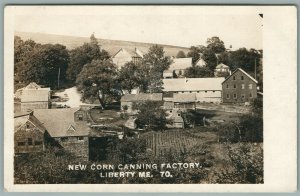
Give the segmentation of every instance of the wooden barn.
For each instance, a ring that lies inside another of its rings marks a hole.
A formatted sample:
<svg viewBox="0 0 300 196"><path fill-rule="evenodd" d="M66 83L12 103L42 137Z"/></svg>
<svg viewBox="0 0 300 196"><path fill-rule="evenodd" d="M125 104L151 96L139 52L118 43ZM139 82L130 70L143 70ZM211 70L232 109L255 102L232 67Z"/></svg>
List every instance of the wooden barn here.
<svg viewBox="0 0 300 196"><path fill-rule="evenodd" d="M222 84L222 97L223 103L241 103L250 102L257 97L257 80L255 79L243 70L240 68L238 68L228 77L226 79Z"/></svg>

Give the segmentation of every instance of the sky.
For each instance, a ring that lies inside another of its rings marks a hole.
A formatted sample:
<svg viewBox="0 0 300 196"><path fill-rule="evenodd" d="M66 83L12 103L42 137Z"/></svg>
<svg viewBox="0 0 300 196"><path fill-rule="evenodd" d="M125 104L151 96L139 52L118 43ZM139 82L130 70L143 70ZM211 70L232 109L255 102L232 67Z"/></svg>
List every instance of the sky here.
<svg viewBox="0 0 300 196"><path fill-rule="evenodd" d="M233 49L237 49L242 47L249 48L262 49L262 27L263 19L256 13L236 14L227 14L192 12L186 12L182 14L170 11L170 13L152 12L118 12L107 14L103 12L99 13L95 12L81 14L74 12L69 12L57 14L56 12L48 12L46 10L44 15L43 12L34 12L18 15L15 19L15 31L44 33L60 35L67 35L85 37L89 37L93 32L96 38L118 40L143 42L174 45L179 46L189 47L193 45L206 45L206 39L217 35L224 42L227 49L231 44Z"/></svg>

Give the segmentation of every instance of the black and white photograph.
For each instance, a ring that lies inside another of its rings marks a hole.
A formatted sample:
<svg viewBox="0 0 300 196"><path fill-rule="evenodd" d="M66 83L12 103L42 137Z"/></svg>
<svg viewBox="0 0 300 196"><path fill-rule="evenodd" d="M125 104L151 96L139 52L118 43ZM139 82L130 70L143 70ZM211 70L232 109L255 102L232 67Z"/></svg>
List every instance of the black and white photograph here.
<svg viewBox="0 0 300 196"><path fill-rule="evenodd" d="M206 11L204 6L96 6L89 12L76 12L77 6L64 12L63 8L55 10L48 6L32 6L34 12L28 10L14 16L13 28L13 80L12 84L13 98L13 147L12 151L13 185L47 184L265 184L264 123L264 57L263 36L265 15L263 11L233 12L220 8L214 12L210 9Z"/></svg>

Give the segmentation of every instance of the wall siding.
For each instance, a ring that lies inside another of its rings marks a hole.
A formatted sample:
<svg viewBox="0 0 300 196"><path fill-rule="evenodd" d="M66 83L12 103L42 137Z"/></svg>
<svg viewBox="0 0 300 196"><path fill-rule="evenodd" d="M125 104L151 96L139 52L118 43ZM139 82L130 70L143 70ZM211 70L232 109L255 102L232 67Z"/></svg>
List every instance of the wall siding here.
<svg viewBox="0 0 300 196"><path fill-rule="evenodd" d="M44 137L44 133L43 133L30 122L29 121L27 122L15 132L14 137L14 147L15 153L23 153L40 152L44 151L45 147ZM32 139L32 144L30 145L28 141L28 137ZM23 145L19 145L19 142L23 142L25 144ZM40 144L36 144L36 142L41 142Z"/></svg>
<svg viewBox="0 0 300 196"><path fill-rule="evenodd" d="M41 109L48 109L49 107L49 102L25 102L27 103L21 102L21 111L23 112L27 112L28 110Z"/></svg>
<svg viewBox="0 0 300 196"><path fill-rule="evenodd" d="M238 70L228 79L222 84L222 97L223 103L241 103L250 102L257 97L257 84L252 80L245 74L242 72ZM252 84L252 89L249 89L249 84ZM245 80L241 80L241 76L243 76ZM232 80L235 75L236 80ZM242 84L244 84L244 89L242 89ZM234 94L236 94L236 98L235 99ZM234 85L236 85L236 88L234 88ZM252 96L251 98L250 96L250 92ZM227 98L227 95L229 95L229 98ZM244 98L241 97L244 96ZM228 84L228 89L227 87Z"/></svg>

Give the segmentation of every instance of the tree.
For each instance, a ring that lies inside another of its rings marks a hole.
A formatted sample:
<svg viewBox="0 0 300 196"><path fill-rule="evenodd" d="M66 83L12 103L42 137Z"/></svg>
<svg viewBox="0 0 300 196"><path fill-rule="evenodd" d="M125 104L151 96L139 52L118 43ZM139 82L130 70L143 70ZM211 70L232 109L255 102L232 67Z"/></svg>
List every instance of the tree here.
<svg viewBox="0 0 300 196"><path fill-rule="evenodd" d="M255 64L258 65L259 63L260 55L258 51L254 49L247 50L246 48L241 48L239 49L231 52L229 56L229 63L228 63L232 70L234 70L238 68L242 68L244 70L248 72L254 72L255 68Z"/></svg>
<svg viewBox="0 0 300 196"><path fill-rule="evenodd" d="M183 51L179 51L176 56L176 58L186 58L186 56L184 52Z"/></svg>
<svg viewBox="0 0 300 196"><path fill-rule="evenodd" d="M76 80L77 75L80 73L84 65L89 63L94 60L104 60L109 59L109 55L107 51L103 50L100 49L98 42L93 33L90 38L90 43L85 43L81 46L74 49L70 51L70 61L69 66L67 72L67 78L69 82L74 83Z"/></svg>
<svg viewBox="0 0 300 196"><path fill-rule="evenodd" d="M78 90L83 91L82 100L92 100L98 98L100 102L103 107L108 103L110 103L115 100L118 100L120 95L116 92L117 76L117 69L113 63L109 60L93 60L92 62L85 65L84 66L81 71L77 78L76 82Z"/></svg>
<svg viewBox="0 0 300 196"><path fill-rule="evenodd" d="M213 77L214 75L213 70L212 72L209 68L205 67L196 66L192 66L188 68L187 68L184 73L184 76L188 78L200 78Z"/></svg>
<svg viewBox="0 0 300 196"><path fill-rule="evenodd" d="M218 64L222 63L226 65L228 65L229 61L229 53L225 51L225 52L220 53L218 56Z"/></svg>
<svg viewBox="0 0 300 196"><path fill-rule="evenodd" d="M133 105L133 109L138 111L136 122L139 127L147 127L151 129L158 130L162 130L166 128L167 120L165 111L161 108L162 104L162 102L148 101L143 102L137 103Z"/></svg>
<svg viewBox="0 0 300 196"><path fill-rule="evenodd" d="M193 65L197 62L200 57L201 53L201 49L199 47L195 46L191 46L191 49L190 47L188 54L187 52L187 57L192 57L192 63Z"/></svg>
<svg viewBox="0 0 300 196"><path fill-rule="evenodd" d="M120 85L123 90L128 90L129 93L131 93L132 89L133 89L139 86L141 83L138 76L138 67L135 63L131 62L127 62L121 69L119 75L119 81Z"/></svg>
<svg viewBox="0 0 300 196"><path fill-rule="evenodd" d="M140 80L143 87L142 89L146 91L155 92L161 92L162 88L162 84L163 72L167 69L168 69L172 61L169 57L165 57L164 54L164 48L158 45L154 45L149 48L149 52L145 54L141 63L142 64L143 64L139 70L139 74L138 72L139 77L143 77L145 78Z"/></svg>
<svg viewBox="0 0 300 196"><path fill-rule="evenodd" d="M211 49L214 53L221 53L225 51L224 41L223 43L222 39L221 41L219 37L213 36L215 37L208 38L206 44L207 42L207 48Z"/></svg>
<svg viewBox="0 0 300 196"><path fill-rule="evenodd" d="M207 63L207 67L212 71L214 71L215 68L217 64L217 58L213 50L209 48L205 49L203 52L203 57L202 55L203 60Z"/></svg>
<svg viewBox="0 0 300 196"><path fill-rule="evenodd" d="M32 51L21 61L20 68L20 80L25 83L29 83L33 81L39 84L52 87L52 88L56 88L58 86L58 82L62 82L65 81L65 75L69 60L69 55L67 50L65 46L58 44L52 45L54 44L46 44L44 45L36 45Z"/></svg>

